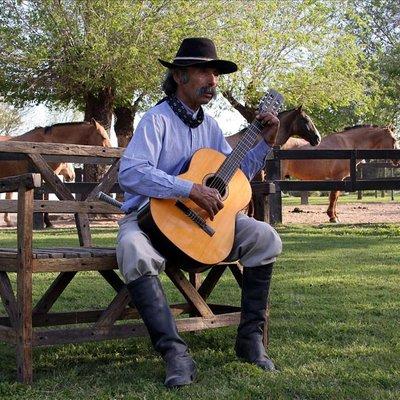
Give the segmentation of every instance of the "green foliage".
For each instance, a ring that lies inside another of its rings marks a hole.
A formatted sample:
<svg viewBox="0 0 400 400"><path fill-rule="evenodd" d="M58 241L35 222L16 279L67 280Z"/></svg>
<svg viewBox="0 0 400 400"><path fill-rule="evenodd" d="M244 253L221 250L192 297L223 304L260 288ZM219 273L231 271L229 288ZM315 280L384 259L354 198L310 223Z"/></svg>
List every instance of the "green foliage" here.
<svg viewBox="0 0 400 400"><path fill-rule="evenodd" d="M242 68L239 73L228 77L225 83L226 89L242 102L254 107L267 87L275 87L285 95L286 109L302 104L313 117L315 111L322 110L331 115L334 109L356 106L358 113L364 112L370 105L369 99L365 97L365 89L369 71L364 65L364 55L357 46L355 36L342 24L347 4L331 1L289 1L248 2L240 2L241 7L237 7L237 13L246 16L224 31L222 40L230 57L237 60ZM317 113L316 124L322 132L330 132L333 124L329 124L326 119ZM238 39L233 41L228 38L233 36Z"/></svg>
<svg viewBox="0 0 400 400"><path fill-rule="evenodd" d="M146 108L160 97L160 82L164 68L159 65L157 58L172 59L182 38L189 36L208 36L215 40L221 58L232 59L238 63L240 72L223 77L221 86L245 105L254 107L267 87L274 87L285 95L286 109L303 104L323 134L359 123L390 123L399 115L399 30L398 25L399 3L391 0L349 0L342 2L331 0L283 0L253 1L243 0L151 1L123 0L116 2L97 0L29 0L22 2L14 0L3 0L0 9L0 91L12 104L23 104L29 102L69 105L83 108L87 94L110 88L116 106L128 106L137 98L144 96L140 108Z"/></svg>
<svg viewBox="0 0 400 400"><path fill-rule="evenodd" d="M23 103L28 101L69 104L82 107L87 93L96 93L104 88L111 88L117 104L129 104L133 96L143 93L153 95L159 92L160 75L163 69L157 61L157 57L169 59L183 37L196 34L215 25L213 12L219 10L220 4L205 6L207 2L189 2L182 0L167 2L162 0L144 1L125 0L116 2L96 0L84 1L32 0L21 3L13 0L4 0L0 12L0 45L2 52L0 59L0 89L10 102Z"/></svg>
<svg viewBox="0 0 400 400"><path fill-rule="evenodd" d="M11 135L21 124L21 115L19 111L13 107L5 103L0 102L0 135Z"/></svg>
<svg viewBox="0 0 400 400"><path fill-rule="evenodd" d="M381 124L394 123L399 118L400 110L398 99L400 95L400 24L400 5L399 1L383 0L351 0L352 9L347 16L348 23L357 38L357 43L364 53L371 71L371 80L366 94L373 99L374 107L367 114L369 121Z"/></svg>

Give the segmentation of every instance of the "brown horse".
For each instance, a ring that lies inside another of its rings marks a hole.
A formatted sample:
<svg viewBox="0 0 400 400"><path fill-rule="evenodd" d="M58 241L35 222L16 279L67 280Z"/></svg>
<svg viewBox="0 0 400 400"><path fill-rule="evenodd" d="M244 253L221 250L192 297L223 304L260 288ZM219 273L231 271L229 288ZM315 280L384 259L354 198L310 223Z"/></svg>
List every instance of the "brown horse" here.
<svg viewBox="0 0 400 400"><path fill-rule="evenodd" d="M46 127L37 127L30 131L19 136L11 137L9 141L20 141L37 142L93 145L107 147L112 147L106 130L96 121L93 118L91 122L79 122L61 123ZM0 161L0 178L8 176L19 175L28 172L29 164L24 161ZM52 165L52 169L56 169L58 165Z"/></svg>
<svg viewBox="0 0 400 400"><path fill-rule="evenodd" d="M93 145L105 147L112 147L107 133L103 126L93 119L91 122L78 122L62 123L44 127L37 127L19 136L12 137L8 136L0 136L0 141L20 141L35 142L58 143L88 145ZM0 178L26 173L29 169L29 164L25 161L0 161ZM68 179L74 174L65 163L48 163L55 172L58 171ZM10 223L8 216L4 218L8 227Z"/></svg>
<svg viewBox="0 0 400 400"><path fill-rule="evenodd" d="M275 144L281 146L292 136L298 136L304 139L313 146L319 145L321 137L311 118L305 113L301 105L300 107L278 113L278 117L280 121L280 125ZM226 137L226 139L232 148L236 147L242 136L246 130L246 128L237 133Z"/></svg>
<svg viewBox="0 0 400 400"><path fill-rule="evenodd" d="M313 146L319 145L321 137L311 118L305 113L301 105L300 107L281 112L277 115L280 121L280 125L275 144L281 146L287 142L292 136L299 136L305 139L305 143L309 143ZM233 149L236 147L245 132L247 128L245 128L235 134L225 138ZM264 172L260 171L253 179L257 181L264 181ZM253 201L251 201L247 211L248 215L253 216L254 210ZM258 141L263 140L259 136Z"/></svg>
<svg viewBox="0 0 400 400"><path fill-rule="evenodd" d="M392 127L364 125L348 128L341 132L331 134L323 138L319 146L314 151L330 149L332 150L339 149L347 150L358 149L397 149L397 143ZM350 166L348 160L334 160L326 159L317 160L311 159L309 160L282 160L282 176L287 177L291 176L304 180L343 180L350 175ZM331 222L339 222L336 209L340 191L331 191L330 196L330 202L327 213ZM313 149L310 145L303 140L290 138L282 149L290 149L309 150ZM358 160L357 164L363 161Z"/></svg>

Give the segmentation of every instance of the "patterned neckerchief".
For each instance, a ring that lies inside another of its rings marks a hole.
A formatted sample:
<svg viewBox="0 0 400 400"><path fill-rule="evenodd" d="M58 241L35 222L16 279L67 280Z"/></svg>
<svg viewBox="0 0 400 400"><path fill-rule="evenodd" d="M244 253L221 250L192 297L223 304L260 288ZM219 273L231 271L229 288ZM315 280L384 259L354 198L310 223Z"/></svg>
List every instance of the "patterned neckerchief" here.
<svg viewBox="0 0 400 400"><path fill-rule="evenodd" d="M197 115L195 119L193 119L191 114L187 111L179 100L175 97L168 97L165 99L169 105L174 112L185 124L191 128L196 128L203 122L204 118L204 112L201 106L199 109Z"/></svg>

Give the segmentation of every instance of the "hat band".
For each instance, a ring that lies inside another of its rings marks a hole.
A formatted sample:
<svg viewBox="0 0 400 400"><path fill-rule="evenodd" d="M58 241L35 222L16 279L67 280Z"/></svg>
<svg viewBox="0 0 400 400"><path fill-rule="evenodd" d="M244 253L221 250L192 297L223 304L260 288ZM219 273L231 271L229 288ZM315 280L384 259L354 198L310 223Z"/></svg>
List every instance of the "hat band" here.
<svg viewBox="0 0 400 400"><path fill-rule="evenodd" d="M214 61L215 59L210 58L194 57L175 57L174 61L181 60L192 60L209 61Z"/></svg>

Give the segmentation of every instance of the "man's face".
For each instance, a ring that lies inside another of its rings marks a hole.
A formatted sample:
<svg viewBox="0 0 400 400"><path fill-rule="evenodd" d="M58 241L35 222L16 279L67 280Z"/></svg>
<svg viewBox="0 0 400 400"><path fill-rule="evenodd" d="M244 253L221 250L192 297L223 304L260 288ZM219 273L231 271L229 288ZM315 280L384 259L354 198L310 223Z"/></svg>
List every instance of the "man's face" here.
<svg viewBox="0 0 400 400"><path fill-rule="evenodd" d="M185 72L179 71L175 76L178 85L177 96L188 106L195 111L203 104L209 103L216 94L216 88L218 83L219 73L215 68L193 67L188 67L185 76Z"/></svg>

